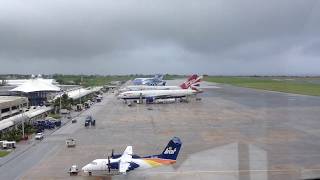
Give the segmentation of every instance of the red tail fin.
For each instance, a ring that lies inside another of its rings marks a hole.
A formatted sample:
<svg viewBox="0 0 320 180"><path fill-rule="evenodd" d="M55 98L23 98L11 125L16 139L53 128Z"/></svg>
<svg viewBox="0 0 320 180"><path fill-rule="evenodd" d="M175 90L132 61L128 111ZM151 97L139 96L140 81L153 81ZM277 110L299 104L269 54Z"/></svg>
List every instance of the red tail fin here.
<svg viewBox="0 0 320 180"><path fill-rule="evenodd" d="M198 85L201 81L202 77L200 76L199 78L199 76L195 74L191 76L186 80L188 81L186 81L182 84L179 86L183 89L187 89L192 85Z"/></svg>
<svg viewBox="0 0 320 180"><path fill-rule="evenodd" d="M197 88L198 87L192 86L191 85L191 89L197 91L197 93L202 93L203 91L202 90Z"/></svg>

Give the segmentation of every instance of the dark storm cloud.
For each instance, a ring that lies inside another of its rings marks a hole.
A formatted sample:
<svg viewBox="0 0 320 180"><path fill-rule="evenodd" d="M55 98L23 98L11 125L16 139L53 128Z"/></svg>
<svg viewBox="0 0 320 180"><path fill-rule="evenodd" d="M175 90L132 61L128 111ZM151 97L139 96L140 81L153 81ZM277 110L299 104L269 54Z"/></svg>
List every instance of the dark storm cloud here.
<svg viewBox="0 0 320 180"><path fill-rule="evenodd" d="M6 73L12 72L33 73L59 72L64 73L90 73L113 74L142 73L190 73L195 72L213 74L320 74L320 62L315 60L319 53L320 9L318 1L282 0L263 1L257 0L228 1L216 0L189 1L181 0L160 1L138 0L117 1L61 0L44 1L2 0L0 4L0 71Z"/></svg>
<svg viewBox="0 0 320 180"><path fill-rule="evenodd" d="M320 38L318 39L316 39L312 42L311 42L305 46L304 50L303 48L304 53L305 53L312 56L319 57L320 55Z"/></svg>

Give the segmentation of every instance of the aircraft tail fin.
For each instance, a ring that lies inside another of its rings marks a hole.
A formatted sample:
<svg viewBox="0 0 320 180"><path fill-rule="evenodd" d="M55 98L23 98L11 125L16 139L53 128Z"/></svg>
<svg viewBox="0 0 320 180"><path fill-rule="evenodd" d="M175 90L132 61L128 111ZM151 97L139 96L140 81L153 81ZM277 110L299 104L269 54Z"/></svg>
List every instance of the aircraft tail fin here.
<svg viewBox="0 0 320 180"><path fill-rule="evenodd" d="M204 90L200 89L196 86L190 86L190 89L195 90L197 94L198 93L202 93L203 91Z"/></svg>
<svg viewBox="0 0 320 180"><path fill-rule="evenodd" d="M164 76L163 74L156 74L154 77L154 78L159 80L163 80Z"/></svg>
<svg viewBox="0 0 320 180"><path fill-rule="evenodd" d="M187 89L191 86L199 86L200 81L201 83L202 77L203 76L199 76L196 74L194 74L188 78L185 82L180 85L181 89Z"/></svg>
<svg viewBox="0 0 320 180"><path fill-rule="evenodd" d="M181 140L177 137L175 137L171 139L166 147L162 153L157 157L164 159L176 160L179 153L180 149L182 145L182 144Z"/></svg>

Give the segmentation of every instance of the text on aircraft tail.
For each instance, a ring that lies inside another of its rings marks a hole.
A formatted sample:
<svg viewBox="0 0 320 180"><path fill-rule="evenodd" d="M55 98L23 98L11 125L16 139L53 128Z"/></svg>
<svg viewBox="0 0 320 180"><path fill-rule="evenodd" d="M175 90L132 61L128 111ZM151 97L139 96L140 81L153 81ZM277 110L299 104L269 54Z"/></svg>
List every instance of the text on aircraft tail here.
<svg viewBox="0 0 320 180"><path fill-rule="evenodd" d="M179 153L180 149L182 145L182 144L181 140L177 137L175 137L171 139L166 147L162 153L157 157L164 159L176 160Z"/></svg>

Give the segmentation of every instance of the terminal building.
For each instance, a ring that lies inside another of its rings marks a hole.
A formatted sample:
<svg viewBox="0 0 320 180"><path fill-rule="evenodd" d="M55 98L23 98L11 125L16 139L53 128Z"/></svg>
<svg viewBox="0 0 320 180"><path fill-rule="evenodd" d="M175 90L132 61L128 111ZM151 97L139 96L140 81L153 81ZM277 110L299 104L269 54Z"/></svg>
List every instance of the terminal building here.
<svg viewBox="0 0 320 180"><path fill-rule="evenodd" d="M29 107L28 98L24 97L10 96L0 96L0 110L1 108L0 115L0 133L7 130L11 128L17 128L15 127L23 122L30 122L34 120L44 118L48 112L52 111L54 109L51 107L44 107L46 106L38 107L33 107L31 108Z"/></svg>
<svg viewBox="0 0 320 180"><path fill-rule="evenodd" d="M50 94L53 93L61 91L60 87L57 86L51 83L50 83L44 79L40 78L35 78L37 79L32 79L22 84L15 88L10 90L10 92L14 92L19 94L28 98L30 107L31 106L41 106L45 104L48 102Z"/></svg>
<svg viewBox="0 0 320 180"><path fill-rule="evenodd" d="M65 93L69 96L68 97L74 100L80 100L80 103L85 103L84 100L87 99L86 97L93 95L100 91L102 87L87 88L83 88L80 86L66 86L60 87L56 85L53 81L49 79L44 79L39 77L31 79L23 80L16 80L10 85L0 86L0 133L2 133L13 128L17 128L18 125L24 122L32 122L35 120L44 118L48 113L55 110L53 105L52 107L49 102L51 102Z"/></svg>
<svg viewBox="0 0 320 180"><path fill-rule="evenodd" d="M45 117L47 113L53 110L53 107L49 106L49 107L44 106L52 94L55 94L60 91L60 88L52 83L51 81L39 77L34 79L24 80L16 80L14 85L5 86L1 86L0 97L0 133L15 127L23 122L31 122L36 119Z"/></svg>
<svg viewBox="0 0 320 180"><path fill-rule="evenodd" d="M8 96L0 96L0 122L3 118L4 119L11 117L20 113L24 111L22 110L25 109L28 107L28 100L26 97Z"/></svg>

